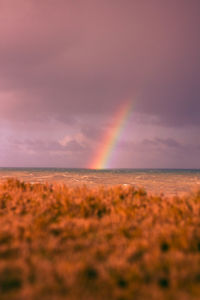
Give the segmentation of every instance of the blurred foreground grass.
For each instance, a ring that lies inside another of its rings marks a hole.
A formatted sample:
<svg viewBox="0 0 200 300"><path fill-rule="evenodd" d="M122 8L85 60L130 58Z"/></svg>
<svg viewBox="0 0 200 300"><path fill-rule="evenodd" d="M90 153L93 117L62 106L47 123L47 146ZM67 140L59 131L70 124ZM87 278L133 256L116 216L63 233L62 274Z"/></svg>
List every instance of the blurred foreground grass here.
<svg viewBox="0 0 200 300"><path fill-rule="evenodd" d="M116 299L120 300L145 299L200 299L200 193L196 193L183 197L166 198L165 196L149 196L144 190L131 187L116 186L109 188L98 187L92 189L85 186L71 188L64 185L36 184L25 183L12 179L0 185L0 300L15 299L25 300L38 299L81 299L85 300L102 299Z"/></svg>

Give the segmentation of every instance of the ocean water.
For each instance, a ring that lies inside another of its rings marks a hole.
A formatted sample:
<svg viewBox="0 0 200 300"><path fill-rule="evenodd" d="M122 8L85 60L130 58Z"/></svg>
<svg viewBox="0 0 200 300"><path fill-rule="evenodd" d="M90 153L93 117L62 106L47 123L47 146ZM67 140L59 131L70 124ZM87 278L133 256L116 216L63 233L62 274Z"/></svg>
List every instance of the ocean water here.
<svg viewBox="0 0 200 300"><path fill-rule="evenodd" d="M100 170L53 168L0 168L0 181L2 181L12 177L28 182L37 183L43 183L47 182L52 183L54 182L59 183L63 183L71 186L82 185L94 186L101 185L107 186L116 185L131 185L137 187L144 187L149 193L158 194L175 195L187 193L196 190L200 190L200 169L114 169Z"/></svg>

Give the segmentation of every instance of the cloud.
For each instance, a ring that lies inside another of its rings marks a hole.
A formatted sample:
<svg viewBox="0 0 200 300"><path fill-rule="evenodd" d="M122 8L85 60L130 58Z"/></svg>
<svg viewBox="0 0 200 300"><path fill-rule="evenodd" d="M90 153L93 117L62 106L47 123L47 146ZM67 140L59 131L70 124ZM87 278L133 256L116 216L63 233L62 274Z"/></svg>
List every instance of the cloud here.
<svg viewBox="0 0 200 300"><path fill-rule="evenodd" d="M78 153L83 152L84 148L86 148L86 146L75 137L75 139L70 138L69 141L65 140L65 143L58 141L50 140L52 141L34 140L15 140L10 142L10 145L21 151L34 154L35 153L39 153L43 152L50 153L68 153L66 152L74 153Z"/></svg>
<svg viewBox="0 0 200 300"><path fill-rule="evenodd" d="M63 147L67 147L65 146L70 147L68 146L75 143L83 147L85 146L83 145L85 145L87 141L85 137L82 133L77 133L77 134L72 136L70 135L66 135L61 139L57 142Z"/></svg>
<svg viewBox="0 0 200 300"><path fill-rule="evenodd" d="M165 147L164 148L168 147L173 148L181 148L182 146L179 142L171 138L165 138L167 139L159 138L155 138L154 140L144 139L141 144L145 146L149 146L152 147L150 146L156 147L160 149L161 146Z"/></svg>
<svg viewBox="0 0 200 300"><path fill-rule="evenodd" d="M64 137L62 142L52 138L46 141L38 139L17 139L12 138L5 143L1 144L0 158L2 166L11 166L54 167L81 167L86 168L97 153L96 142L93 143L84 136L77 134L72 139L72 136ZM198 168L200 146L199 142L195 143L187 142L181 142L179 139L154 137L154 139L143 139L137 142L133 140L119 142L114 149L113 149L109 167L141 168Z"/></svg>
<svg viewBox="0 0 200 300"><path fill-rule="evenodd" d="M120 143L118 146L118 150L113 154L112 163L111 167L115 167L138 168L196 168L196 169L200 167L199 163L200 143L191 143L185 142L183 143L178 140L170 138L161 138L157 137L153 139L144 139L139 142L129 141Z"/></svg>
<svg viewBox="0 0 200 300"><path fill-rule="evenodd" d="M138 152L138 163L144 165L156 158L160 164L167 161L163 153L171 155L182 153L181 159L184 165L186 152L190 149L196 158L199 151L197 138L200 127L199 113L200 109L200 42L199 33L200 21L199 17L200 9L200 1L174 0L165 1L155 0L150 1L110 0L86 0L81 2L60 0L39 1L27 0L0 0L0 40L0 115L1 145L0 164L18 159L22 165L39 164L43 162L62 165L62 161L67 166L86 166L88 161L95 151L114 116L123 101L132 98L134 103L133 117L130 121L128 132L124 137L127 149L127 165L132 162L132 153ZM124 160L122 155L120 159L123 167ZM153 152L150 156L145 149ZM12 147L16 147L17 157ZM174 158L168 163L173 165ZM193 148L188 147L184 145L194 145ZM128 147L129 137L131 142ZM145 161L140 163L145 156ZM142 158L140 152L144 154Z"/></svg>
<svg viewBox="0 0 200 300"><path fill-rule="evenodd" d="M176 6L172 0L161 4L160 1L124 1L92 1L88 0L80 4L73 1L59 1L37 2L29 0L25 1L21 0L16 4L14 0L2 0L1 5L1 22L0 37L3 42L0 47L0 117L12 120L42 120L46 118L56 118L68 123L74 115L82 118L86 114L107 114L112 112L120 102L129 97L135 98L140 95L136 101L135 110L148 115L154 115L158 117L158 122L168 126L181 126L185 124L199 125L198 112L200 108L199 98L200 94L199 82L200 68L200 42L198 29L200 24L198 13L200 6L199 2L177 1ZM72 121L77 122L76 118Z"/></svg>

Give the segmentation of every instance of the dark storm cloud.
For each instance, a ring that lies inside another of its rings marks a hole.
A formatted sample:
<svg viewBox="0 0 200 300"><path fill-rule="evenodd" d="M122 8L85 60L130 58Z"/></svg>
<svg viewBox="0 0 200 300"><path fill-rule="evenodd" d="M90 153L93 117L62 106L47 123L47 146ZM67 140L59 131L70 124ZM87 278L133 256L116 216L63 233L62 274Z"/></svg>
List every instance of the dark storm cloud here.
<svg viewBox="0 0 200 300"><path fill-rule="evenodd" d="M200 40L199 36L200 20L200 0L170 0L166 1L154 0L87 0L83 1L59 0L38 1L34 0L0 0L0 153L0 165L87 167L102 145L103 137L112 123L113 117L123 101L132 98L134 103L133 114L115 151L116 159L113 163L113 167L169 167L180 166L185 167L198 165L200 148L198 139L200 123L199 113L200 109Z"/></svg>
<svg viewBox="0 0 200 300"><path fill-rule="evenodd" d="M135 168L195 168L199 168L199 157L200 145L199 141L192 143L184 142L180 142L179 139L165 138L157 137L153 139L144 139L137 143L133 141L125 142L120 144L120 150L123 155L124 159L123 163L121 167L127 166L125 167L129 168L131 164Z"/></svg>
<svg viewBox="0 0 200 300"><path fill-rule="evenodd" d="M200 98L200 41L199 34L200 22L199 18L200 8L200 1L173 0L165 1L154 0L150 1L143 0L137 1L120 0L114 1L83 1L78 3L72 0L61 1L2 0L0 4L0 36L1 40L0 51L0 117L9 120L41 120L55 118L64 122L75 122L84 115L102 114L111 113L122 100L128 97L136 99L135 110L144 114L156 116L158 122L167 126L199 125Z"/></svg>

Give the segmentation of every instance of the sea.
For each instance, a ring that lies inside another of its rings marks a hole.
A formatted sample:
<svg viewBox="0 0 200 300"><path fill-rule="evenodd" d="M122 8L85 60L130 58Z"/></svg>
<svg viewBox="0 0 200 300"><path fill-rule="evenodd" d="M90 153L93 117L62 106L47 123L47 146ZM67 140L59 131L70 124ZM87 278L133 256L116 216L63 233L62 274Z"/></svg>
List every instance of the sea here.
<svg viewBox="0 0 200 300"><path fill-rule="evenodd" d="M4 181L9 178L16 178L22 181L34 183L48 183L65 184L71 186L86 185L90 187L103 186L109 186L118 185L140 187L145 189L150 194L154 194L158 195L162 194L167 195L180 195L189 193L200 190L200 169L110 169L102 170L80 169L54 168L0 168L0 182Z"/></svg>

